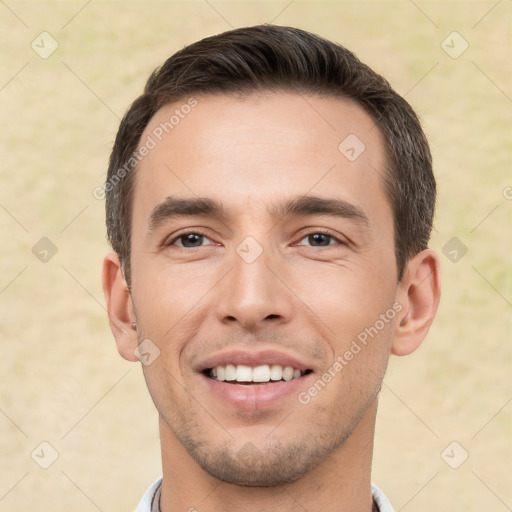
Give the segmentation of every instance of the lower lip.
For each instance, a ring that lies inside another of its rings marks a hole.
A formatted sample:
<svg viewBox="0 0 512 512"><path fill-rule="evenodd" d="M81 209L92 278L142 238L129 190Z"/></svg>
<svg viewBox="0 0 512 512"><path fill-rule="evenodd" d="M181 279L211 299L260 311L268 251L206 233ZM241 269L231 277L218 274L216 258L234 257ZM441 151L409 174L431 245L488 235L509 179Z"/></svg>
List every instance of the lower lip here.
<svg viewBox="0 0 512 512"><path fill-rule="evenodd" d="M202 374L202 377L211 392L219 399L226 404L237 409L250 410L256 410L267 409L277 405L284 399L299 392L300 388L304 387L305 381L314 373L310 373L299 378L288 381L278 381L254 385L246 384L230 383L213 379Z"/></svg>

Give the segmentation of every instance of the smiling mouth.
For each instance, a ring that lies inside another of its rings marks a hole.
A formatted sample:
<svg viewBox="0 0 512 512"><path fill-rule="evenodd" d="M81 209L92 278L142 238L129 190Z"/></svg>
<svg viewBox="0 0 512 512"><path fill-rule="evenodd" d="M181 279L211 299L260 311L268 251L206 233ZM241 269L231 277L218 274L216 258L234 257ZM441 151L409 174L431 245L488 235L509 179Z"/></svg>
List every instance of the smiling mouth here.
<svg viewBox="0 0 512 512"><path fill-rule="evenodd" d="M297 379L312 372L311 369L302 370L294 368L290 366L284 366L276 364L272 365L261 365L253 367L245 365L240 365L228 364L205 369L202 373L213 380L234 384L259 385L282 381L289 381Z"/></svg>

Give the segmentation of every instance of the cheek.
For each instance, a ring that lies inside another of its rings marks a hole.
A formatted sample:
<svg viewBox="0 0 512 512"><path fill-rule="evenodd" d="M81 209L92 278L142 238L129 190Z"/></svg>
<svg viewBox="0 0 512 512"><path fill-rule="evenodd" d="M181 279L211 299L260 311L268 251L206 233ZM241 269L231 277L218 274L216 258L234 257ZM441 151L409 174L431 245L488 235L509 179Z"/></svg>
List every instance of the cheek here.
<svg viewBox="0 0 512 512"><path fill-rule="evenodd" d="M213 272L201 272L196 268L185 268L179 265L159 264L155 262L148 261L139 265L133 276L133 293L137 315L145 335L161 339L177 338L177 334L190 329L189 319L201 306L202 300L206 292L212 288L215 282Z"/></svg>
<svg viewBox="0 0 512 512"><path fill-rule="evenodd" d="M338 339L342 342L353 338L366 328L373 326L392 306L395 299L396 289L395 273L389 271L389 262L366 258L361 258L345 264L336 265L330 264L309 263L307 268L301 268L299 272L295 272L295 289L298 295L316 317L324 322L332 339ZM388 321L384 326L380 326L380 331L387 335ZM309 276L307 281L300 277L305 275ZM394 313L393 309L388 315L390 317Z"/></svg>
<svg viewBox="0 0 512 512"><path fill-rule="evenodd" d="M325 381L330 381L327 385L330 389L324 396L348 404L366 400L362 395L371 396L378 390L389 359L393 331L400 305L395 304L396 283L394 274L388 277L375 263L355 268L325 268L321 271L309 274L311 286L300 289L300 294L305 304L310 305L313 312L312 321L322 329L331 351L331 355L324 371L319 377Z"/></svg>
<svg viewBox="0 0 512 512"><path fill-rule="evenodd" d="M144 376L148 390L157 410L166 421L170 425L181 428L186 422L187 415L190 422L195 415L191 412L196 410L197 405L192 398L193 391L187 389L183 380L177 369L170 366L168 359L168 353L162 353L160 358L151 365L143 367Z"/></svg>

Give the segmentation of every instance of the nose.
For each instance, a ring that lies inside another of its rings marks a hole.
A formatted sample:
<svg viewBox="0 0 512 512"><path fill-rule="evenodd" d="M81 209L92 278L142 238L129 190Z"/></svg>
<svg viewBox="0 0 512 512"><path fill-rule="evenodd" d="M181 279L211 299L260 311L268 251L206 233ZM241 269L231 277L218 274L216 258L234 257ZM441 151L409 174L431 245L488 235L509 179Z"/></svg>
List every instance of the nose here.
<svg viewBox="0 0 512 512"><path fill-rule="evenodd" d="M283 263L272 257L269 250L264 250L255 261L249 262L237 253L233 254L231 270L222 281L217 293L217 312L219 321L225 324L232 324L237 323L246 330L251 330L288 323L292 317L293 309L293 293L288 287Z"/></svg>

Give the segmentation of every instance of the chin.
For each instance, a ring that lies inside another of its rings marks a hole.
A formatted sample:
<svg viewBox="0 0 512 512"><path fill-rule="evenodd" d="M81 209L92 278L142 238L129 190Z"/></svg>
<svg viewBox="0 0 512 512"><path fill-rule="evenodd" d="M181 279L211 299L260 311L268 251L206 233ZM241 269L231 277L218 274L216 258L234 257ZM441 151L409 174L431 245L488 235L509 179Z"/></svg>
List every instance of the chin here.
<svg viewBox="0 0 512 512"><path fill-rule="evenodd" d="M212 453L213 449L207 453L205 445L200 446L191 454L198 464L207 472L214 477L224 482L240 486L259 487L272 487L295 482L318 465L334 450L336 446L319 446L315 444L311 445L311 440L303 440L299 442L295 441L285 444L281 442L270 442L265 447L259 448L249 441L237 451L231 447L225 447Z"/></svg>

